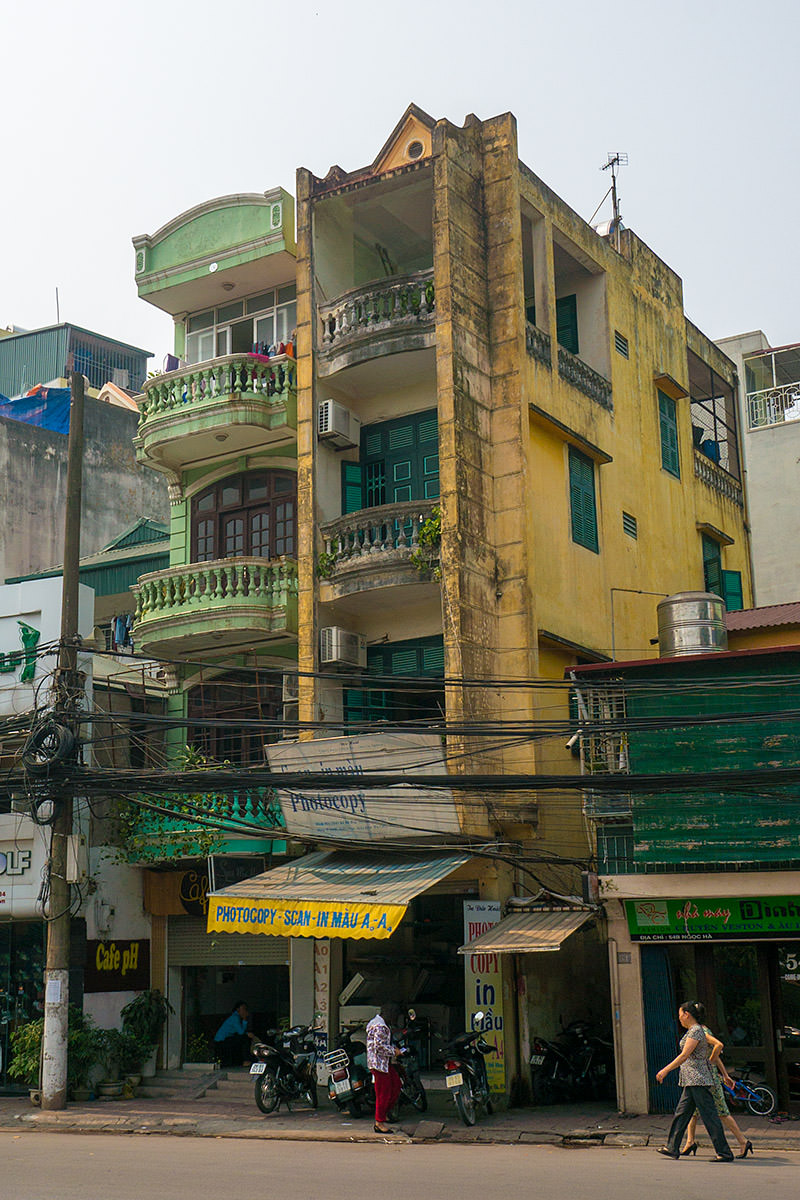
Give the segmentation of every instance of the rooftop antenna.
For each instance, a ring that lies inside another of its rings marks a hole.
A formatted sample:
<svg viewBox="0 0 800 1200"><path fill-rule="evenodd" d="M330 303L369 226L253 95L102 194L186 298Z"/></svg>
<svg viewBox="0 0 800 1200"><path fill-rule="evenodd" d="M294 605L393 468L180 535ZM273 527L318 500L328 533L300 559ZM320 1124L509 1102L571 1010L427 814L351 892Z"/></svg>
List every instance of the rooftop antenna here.
<svg viewBox="0 0 800 1200"><path fill-rule="evenodd" d="M57 319L57 324L60 324L60 319L59 296L58 288L56 285L55 290L55 296Z"/></svg>
<svg viewBox="0 0 800 1200"><path fill-rule="evenodd" d="M616 181L618 168L628 165L628 155L624 152L608 152L606 164L600 169L605 171L610 169L612 181L611 188L613 217L612 226L615 247L619 253L621 242L620 236L621 230L621 221Z"/></svg>

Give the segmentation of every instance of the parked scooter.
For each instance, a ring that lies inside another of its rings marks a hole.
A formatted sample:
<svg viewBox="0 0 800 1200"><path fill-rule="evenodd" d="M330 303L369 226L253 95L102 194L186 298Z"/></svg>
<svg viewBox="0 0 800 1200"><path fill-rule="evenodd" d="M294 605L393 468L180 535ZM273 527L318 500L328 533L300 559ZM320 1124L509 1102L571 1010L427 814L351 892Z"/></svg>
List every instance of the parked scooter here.
<svg viewBox="0 0 800 1200"><path fill-rule="evenodd" d="M255 1060L250 1069L250 1074L255 1076L255 1102L262 1113L269 1114L278 1108L283 1099L289 1108L292 1101L305 1101L313 1108L317 1107L318 1101L315 1069L317 1053L312 1026L296 1026L283 1033L271 1030L264 1041L254 1043L252 1053Z"/></svg>
<svg viewBox="0 0 800 1200"><path fill-rule="evenodd" d="M479 1029L460 1034L444 1048L446 1080L447 1087L451 1090L458 1113L465 1125L472 1126L476 1123L478 1113L482 1108L488 1115L493 1111L489 1095L486 1065L484 1056L494 1051ZM475 1024L480 1026L486 1014L478 1011L473 1018Z"/></svg>
<svg viewBox="0 0 800 1200"><path fill-rule="evenodd" d="M425 1089L420 1078L418 1060L409 1044L409 1037L417 1031L414 1025L416 1014L412 1008L407 1012L408 1022L406 1027L393 1033L393 1042L398 1051L394 1064L401 1079L401 1088L395 1108L408 1104L419 1112L426 1112L428 1104Z"/></svg>
<svg viewBox="0 0 800 1200"><path fill-rule="evenodd" d="M327 1085L329 1098L342 1113L347 1109L354 1118L360 1116L363 1110L373 1108L375 1099L372 1077L366 1066L366 1048L364 1042L356 1039L353 1030L346 1030L338 1035L335 1041L335 1048L323 1057L329 1072Z"/></svg>
<svg viewBox="0 0 800 1200"><path fill-rule="evenodd" d="M538 1036L533 1038L530 1062L532 1073L532 1090L534 1103L544 1105L590 1098L612 1098L614 1093L614 1062L612 1042L598 1034L589 1022L577 1019L567 1026L551 1041Z"/></svg>

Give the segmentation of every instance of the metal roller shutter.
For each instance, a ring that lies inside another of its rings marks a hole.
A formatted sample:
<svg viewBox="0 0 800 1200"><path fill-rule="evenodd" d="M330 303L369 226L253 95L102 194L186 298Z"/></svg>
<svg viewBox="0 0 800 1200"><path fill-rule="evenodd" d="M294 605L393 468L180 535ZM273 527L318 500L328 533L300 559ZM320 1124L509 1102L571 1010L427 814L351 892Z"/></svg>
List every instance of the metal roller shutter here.
<svg viewBox="0 0 800 1200"><path fill-rule="evenodd" d="M168 935L168 963L169 967L217 965L286 965L289 960L289 938L223 933L207 934L205 918L200 917L180 916L169 918Z"/></svg>

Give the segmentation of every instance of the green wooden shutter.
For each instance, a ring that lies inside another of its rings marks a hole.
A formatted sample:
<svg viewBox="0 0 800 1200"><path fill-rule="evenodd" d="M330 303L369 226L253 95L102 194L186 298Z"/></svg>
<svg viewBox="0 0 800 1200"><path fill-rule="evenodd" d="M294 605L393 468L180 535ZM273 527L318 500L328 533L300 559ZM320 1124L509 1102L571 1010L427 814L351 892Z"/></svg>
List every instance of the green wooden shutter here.
<svg viewBox="0 0 800 1200"><path fill-rule="evenodd" d="M726 570L721 570L721 576L722 596L728 612L740 611L744 608L743 597L742 575L740 571Z"/></svg>
<svg viewBox="0 0 800 1200"><path fill-rule="evenodd" d="M556 312L557 340L559 344L572 353L578 355L579 349L577 307L577 299L575 294L557 299L555 304Z"/></svg>
<svg viewBox="0 0 800 1200"><path fill-rule="evenodd" d="M572 540L598 554L599 551L594 479L594 462L584 455L570 446L569 453L569 478Z"/></svg>
<svg viewBox="0 0 800 1200"><path fill-rule="evenodd" d="M659 413L662 467L676 477L680 479L680 469L676 404L672 398L658 390Z"/></svg>
<svg viewBox="0 0 800 1200"><path fill-rule="evenodd" d="M719 543L708 535L702 534L704 581L706 590L722 597L723 591L721 552Z"/></svg>
<svg viewBox="0 0 800 1200"><path fill-rule="evenodd" d="M363 502L362 469L361 463L355 462L343 461L341 465L342 485L342 513L346 514L358 511L364 507Z"/></svg>

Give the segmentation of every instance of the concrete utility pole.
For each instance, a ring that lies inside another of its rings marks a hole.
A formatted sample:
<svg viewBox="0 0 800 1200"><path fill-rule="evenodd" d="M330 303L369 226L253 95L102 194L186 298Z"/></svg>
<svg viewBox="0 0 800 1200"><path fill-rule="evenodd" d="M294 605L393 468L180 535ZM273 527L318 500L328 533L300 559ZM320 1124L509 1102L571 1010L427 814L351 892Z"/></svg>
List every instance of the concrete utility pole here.
<svg viewBox="0 0 800 1200"><path fill-rule="evenodd" d="M73 829L73 803L71 793L53 797L57 812L52 828L49 868L50 879L42 1061L42 1109L62 1110L66 1105L71 903L70 886L67 880L68 841ZM74 732L78 723L80 700L83 694L83 682L77 671L80 532L83 446L84 377L74 371L71 375L70 424L69 428L63 576L61 633L55 691L54 719Z"/></svg>

